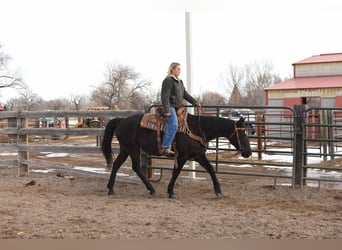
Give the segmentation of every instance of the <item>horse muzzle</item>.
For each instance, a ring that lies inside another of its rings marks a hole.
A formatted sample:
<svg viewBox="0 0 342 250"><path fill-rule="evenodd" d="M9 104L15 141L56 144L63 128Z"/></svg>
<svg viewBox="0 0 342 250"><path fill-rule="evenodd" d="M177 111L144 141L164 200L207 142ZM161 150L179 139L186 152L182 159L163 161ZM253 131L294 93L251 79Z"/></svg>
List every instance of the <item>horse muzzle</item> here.
<svg viewBox="0 0 342 250"><path fill-rule="evenodd" d="M241 156L245 158L247 158L251 156L252 154L253 153L249 150L245 151L247 150L241 149L240 150Z"/></svg>

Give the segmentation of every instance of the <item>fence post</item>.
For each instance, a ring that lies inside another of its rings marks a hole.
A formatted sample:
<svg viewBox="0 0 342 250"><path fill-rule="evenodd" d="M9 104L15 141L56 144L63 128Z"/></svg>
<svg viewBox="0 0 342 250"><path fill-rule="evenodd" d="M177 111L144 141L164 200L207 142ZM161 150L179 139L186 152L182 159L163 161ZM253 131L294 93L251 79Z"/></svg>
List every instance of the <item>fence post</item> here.
<svg viewBox="0 0 342 250"><path fill-rule="evenodd" d="M153 177L154 173L153 169L150 168L153 167L153 160L150 158L149 158L147 153L143 151L142 150L140 155L141 159L141 166L142 170L147 178L150 179Z"/></svg>
<svg viewBox="0 0 342 250"><path fill-rule="evenodd" d="M8 118L8 126L9 128L13 128L17 129L17 119L15 118ZM8 137L8 142L12 144L13 143L17 143L17 131L16 134L9 134Z"/></svg>
<svg viewBox="0 0 342 250"><path fill-rule="evenodd" d="M326 125L328 124L327 119L327 112L326 110L322 110L320 111L321 115L321 119L322 118L320 123L324 125L321 127L320 128L320 132L321 136L320 136L323 140L322 144L323 148L323 160L325 163L328 159L328 154L327 156L328 150L327 151L328 146L328 142L325 140L329 138L328 137L327 133L328 133Z"/></svg>
<svg viewBox="0 0 342 250"><path fill-rule="evenodd" d="M335 153L334 146L335 142L333 141L329 141L329 148L330 160L334 161L335 159ZM327 122L329 125L333 125L333 117L332 110L327 110ZM329 126L328 129L328 138L331 139L329 140L334 139L333 127Z"/></svg>
<svg viewBox="0 0 342 250"><path fill-rule="evenodd" d="M256 127L257 137L258 154L258 160L262 160L262 133L261 124L260 124L262 121L261 114L259 113L257 113L256 119L257 123Z"/></svg>
<svg viewBox="0 0 342 250"><path fill-rule="evenodd" d="M29 158L29 153L28 151L24 151L18 150L18 159L19 175L20 177L24 177L29 175L29 167L27 163L23 163L23 161L27 161ZM17 145L28 144L28 137L25 133L25 135L20 134L19 131L22 128L27 128L28 126L28 119L20 116L20 112L18 112L17 123L17 130L18 128L17 137Z"/></svg>
<svg viewBox="0 0 342 250"><path fill-rule="evenodd" d="M304 170L303 172L304 152L304 128L303 123L304 125L305 109L305 105L294 105L295 119L295 155L294 164L295 162L293 174L294 176L294 187L298 188L302 188L303 184L303 176Z"/></svg>

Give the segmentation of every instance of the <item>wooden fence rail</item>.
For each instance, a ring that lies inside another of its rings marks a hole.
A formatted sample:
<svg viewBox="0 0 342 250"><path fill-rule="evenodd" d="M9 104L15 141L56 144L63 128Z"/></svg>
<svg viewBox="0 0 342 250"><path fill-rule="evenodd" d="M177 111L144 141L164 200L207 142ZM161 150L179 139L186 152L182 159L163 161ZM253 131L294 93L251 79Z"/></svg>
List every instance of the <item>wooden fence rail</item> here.
<svg viewBox="0 0 342 250"><path fill-rule="evenodd" d="M102 136L104 132L104 128L28 128L28 119L33 118L37 119L47 117L63 117L67 118L74 117L98 117L110 119L120 117L125 117L144 112L139 110L120 110L116 111L112 110L95 110L87 111L65 110L61 111L59 110L55 111L23 111L19 112L9 111L0 112L0 120L8 119L8 127L0 128L0 135L9 135L15 143L0 143L0 151L8 150L17 151L18 153L18 160L0 160L0 165L11 164L9 165L17 164L19 168L19 176L27 176L29 173L29 165L38 165L58 169L57 165L46 164L30 161L29 156L29 152L56 152L79 153L100 153L100 147L96 146L57 145L50 145L44 144L34 145L30 144L28 138L35 135L40 136L44 135L55 136L79 136L83 135ZM113 153L118 153L118 148L113 148Z"/></svg>

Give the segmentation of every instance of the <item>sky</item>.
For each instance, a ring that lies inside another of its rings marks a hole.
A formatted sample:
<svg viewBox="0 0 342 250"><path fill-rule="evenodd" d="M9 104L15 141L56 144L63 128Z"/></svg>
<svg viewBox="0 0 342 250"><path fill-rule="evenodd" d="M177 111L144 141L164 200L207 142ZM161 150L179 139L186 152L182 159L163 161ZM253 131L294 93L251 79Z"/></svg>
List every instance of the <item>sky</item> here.
<svg viewBox="0 0 342 250"><path fill-rule="evenodd" d="M46 100L64 97L68 98L73 94L82 94L89 95L92 89L103 82L107 65L118 63L131 66L146 79L151 80L153 89L158 90L171 62L180 62L182 66L181 78L186 81L185 12L190 11L192 20L193 85L190 93L197 96L206 91L215 91L228 96L229 90L220 79L220 75L227 71L229 64L240 66L253 62L268 61L272 63L283 78L292 75L292 63L317 54L342 52L342 34L339 27L342 22L342 1L336 0L286 1L256 0L143 0L127 0L123 1L109 0L28 0L0 0L0 42L3 46L3 51L11 56L11 71L18 71L32 90ZM0 90L0 102L4 103L8 99L18 95L14 90Z"/></svg>

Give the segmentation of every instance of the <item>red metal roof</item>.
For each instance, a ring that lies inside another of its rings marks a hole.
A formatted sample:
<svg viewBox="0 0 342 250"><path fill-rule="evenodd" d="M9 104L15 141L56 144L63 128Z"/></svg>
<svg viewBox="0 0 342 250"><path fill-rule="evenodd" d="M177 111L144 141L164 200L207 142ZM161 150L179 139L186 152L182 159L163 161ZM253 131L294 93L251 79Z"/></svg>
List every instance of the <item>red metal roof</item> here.
<svg viewBox="0 0 342 250"><path fill-rule="evenodd" d="M342 75L339 75L335 76L325 76L303 77L299 77L290 79L279 83L272 86L268 88L265 89L268 90L276 90L297 89L303 89L324 88L342 88Z"/></svg>
<svg viewBox="0 0 342 250"><path fill-rule="evenodd" d="M321 63L334 62L342 62L342 53L332 53L330 54L325 54L315 55L313 56L297 62L295 63L293 63L293 65L302 64Z"/></svg>

